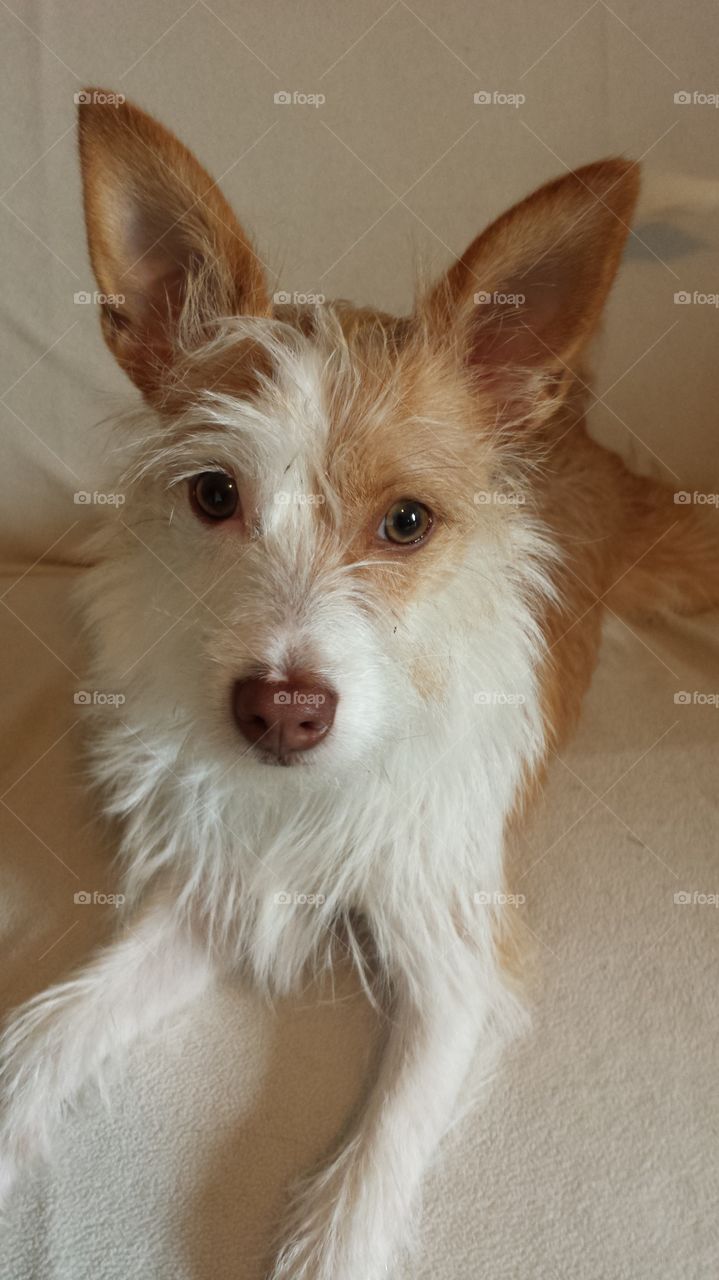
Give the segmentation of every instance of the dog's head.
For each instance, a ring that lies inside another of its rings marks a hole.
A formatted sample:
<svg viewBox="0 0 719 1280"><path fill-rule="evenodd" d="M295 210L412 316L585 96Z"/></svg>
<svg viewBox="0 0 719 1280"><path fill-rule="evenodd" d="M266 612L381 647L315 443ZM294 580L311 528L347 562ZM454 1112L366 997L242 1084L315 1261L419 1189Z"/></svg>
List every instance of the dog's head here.
<svg viewBox="0 0 719 1280"><path fill-rule="evenodd" d="M132 447L126 499L105 549L99 596L92 604L107 671L145 707L146 722L207 754L245 755L249 765L298 763L332 771L378 755L411 754L437 708L465 704L501 678L509 691L524 679L515 631L524 630L528 653L534 641L519 617L521 591L531 583L538 535L516 465L568 392L571 366L597 323L621 250L636 193L636 168L618 159L590 165L541 189L494 223L419 301L411 317L397 319L340 304L312 307L272 306L265 269L215 183L176 138L132 105L102 105L102 95L89 94L81 110L81 151L89 245L103 304L102 327L108 345L149 406Z"/></svg>

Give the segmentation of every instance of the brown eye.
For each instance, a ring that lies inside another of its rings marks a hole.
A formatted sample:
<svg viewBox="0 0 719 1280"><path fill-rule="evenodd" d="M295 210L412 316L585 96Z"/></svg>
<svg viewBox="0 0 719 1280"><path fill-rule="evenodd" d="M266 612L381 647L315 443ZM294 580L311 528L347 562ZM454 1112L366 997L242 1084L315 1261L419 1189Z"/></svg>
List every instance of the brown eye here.
<svg viewBox="0 0 719 1280"><path fill-rule="evenodd" d="M236 483L232 476L223 472L208 471L200 474L191 481L190 489L192 501L197 513L214 521L227 520L235 514L238 508L239 500Z"/></svg>
<svg viewBox="0 0 719 1280"><path fill-rule="evenodd" d="M403 499L393 504L383 519L377 532L380 538L402 545L408 545L422 541L428 533L432 525L432 515L429 509L421 503L412 499Z"/></svg>

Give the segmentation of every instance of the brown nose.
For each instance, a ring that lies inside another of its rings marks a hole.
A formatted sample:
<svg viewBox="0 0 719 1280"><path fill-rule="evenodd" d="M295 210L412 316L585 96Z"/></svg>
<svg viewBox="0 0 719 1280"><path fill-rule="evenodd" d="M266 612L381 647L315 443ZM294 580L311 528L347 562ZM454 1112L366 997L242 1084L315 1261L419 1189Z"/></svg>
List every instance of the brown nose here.
<svg viewBox="0 0 719 1280"><path fill-rule="evenodd" d="M325 737L333 724L337 702L337 693L316 676L303 674L282 682L256 677L235 681L232 694L232 703L235 720L243 736L250 742L284 760L292 753L311 749Z"/></svg>

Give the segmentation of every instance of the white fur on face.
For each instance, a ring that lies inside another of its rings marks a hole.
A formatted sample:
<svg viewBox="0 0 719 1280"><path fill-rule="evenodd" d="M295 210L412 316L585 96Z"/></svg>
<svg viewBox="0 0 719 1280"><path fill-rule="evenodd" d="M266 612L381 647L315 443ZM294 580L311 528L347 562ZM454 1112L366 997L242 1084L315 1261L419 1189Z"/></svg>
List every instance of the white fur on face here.
<svg viewBox="0 0 719 1280"><path fill-rule="evenodd" d="M275 378L253 405L219 393L202 395L182 414L181 428L166 428L160 446L142 442L134 473L138 477L102 555L102 593L92 581L85 597L111 668L104 677L138 692L130 701L145 727L163 735L169 730L178 746L183 729L191 734L194 757L205 766L215 761L230 767L242 756L247 770L267 770L240 736L232 718L230 696L235 681L258 673L278 681L302 671L330 684L339 695L336 721L326 742L305 755L302 763L334 772L371 754L385 732L391 671L386 641L387 622L370 616L352 565L348 565L340 506L324 475L323 460L328 430L319 357L307 343L299 355L280 347ZM227 470L237 477L245 519L210 526L199 521L190 508L186 484L191 477L213 468ZM114 609L132 625L103 627L101 615ZM320 506L332 513L329 524L317 515ZM112 608L107 596L116 591Z"/></svg>
<svg viewBox="0 0 719 1280"><path fill-rule="evenodd" d="M252 402L212 393L198 396L178 422L141 438L127 500L115 528L98 542L99 566L88 574L82 591L94 642L96 687L125 694L124 707L108 711L98 737L97 773L110 790L112 808L125 816L129 895L134 897L162 870L179 874L187 903L201 901L215 931L249 955L258 977L284 989L294 983L307 959L320 950L330 921L357 908L374 920L380 952L395 945L389 921L412 899L417 929L448 932L454 919L475 916L474 893L500 888L502 832L525 771L541 754L543 738L536 674L542 643L532 603L550 590L543 566L548 551L530 518L498 519L490 512L460 563L449 562L442 587L400 609L377 599L370 570L348 564L343 509L324 472L331 367L326 349L294 334L293 343L271 346L275 372ZM327 739L290 770L261 763L234 726L229 699L234 680L263 670L278 680L297 668L315 672L339 693L335 724ZM217 466L236 474L249 528L231 522L208 528L189 509L186 479ZM324 904L309 913L278 912L275 895L321 894ZM417 664L432 673L432 691L423 694L411 678Z"/></svg>

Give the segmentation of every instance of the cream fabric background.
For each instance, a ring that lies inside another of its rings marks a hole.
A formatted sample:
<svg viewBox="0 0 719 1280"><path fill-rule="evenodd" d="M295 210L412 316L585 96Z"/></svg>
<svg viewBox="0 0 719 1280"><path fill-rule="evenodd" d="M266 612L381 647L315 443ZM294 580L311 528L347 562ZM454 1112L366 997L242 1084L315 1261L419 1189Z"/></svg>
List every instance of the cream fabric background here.
<svg viewBox="0 0 719 1280"><path fill-rule="evenodd" d="M153 2L9 0L0 4L3 128L0 186L2 287L0 528L6 569L0 637L8 680L3 694L2 883L3 1006L14 1004L82 959L109 923L72 900L75 890L112 888L112 836L99 827L81 777L82 716L71 700L82 670L66 602L82 533L101 511L73 503L73 493L100 485L110 445L103 419L133 395L102 346L94 307L73 302L75 292L94 290L84 243L72 97L86 82L125 92L175 130L221 182L283 290L324 293L398 309L410 307L415 264L441 268L494 216L549 176L615 151L646 159L644 201L597 353L595 430L637 462L689 489L719 489L716 419L719 309L674 303L676 291L719 292L718 110L674 101L676 92L715 94L719 15L709 3L683 10L665 0L569 0L431 4L430 0ZM525 842L527 919L540 955L535 1034L515 1051L486 1108L459 1122L430 1181L418 1260L397 1272L404 1278L701 1280L715 1271L714 1211L719 1185L715 1131L717 912L708 906L674 906L675 891L717 893L717 709L673 704L676 690L719 691L717 615L630 631L613 620L579 737L552 777L548 798ZM93 1099L69 1124L57 1167L33 1180L15 1202L0 1247L0 1274L10 1280L259 1280L287 1179L325 1149L359 1091L369 1060L373 1020L350 985L334 1006L313 992L271 1013L246 992L227 990L134 1052L109 1116ZM474 105L476 91L525 94L523 106ZM325 94L322 107L274 104L277 91Z"/></svg>

